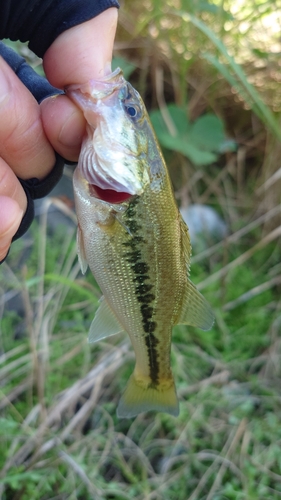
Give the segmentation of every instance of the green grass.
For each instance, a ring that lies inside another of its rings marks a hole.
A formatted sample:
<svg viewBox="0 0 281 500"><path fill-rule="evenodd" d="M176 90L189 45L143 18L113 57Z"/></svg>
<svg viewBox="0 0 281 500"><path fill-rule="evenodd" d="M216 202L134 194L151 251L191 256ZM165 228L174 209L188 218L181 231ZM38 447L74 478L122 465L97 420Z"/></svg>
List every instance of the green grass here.
<svg viewBox="0 0 281 500"><path fill-rule="evenodd" d="M281 6L279 1L242 2L238 11L234 2L185 0L179 2L152 0L133 4L127 0L122 4L116 47L116 64L124 66L127 76L142 94L152 115L169 167L178 204L203 203L215 207L229 225L229 236L222 242L201 244L194 249L190 276L213 307L216 317L214 328L207 332L176 325L173 336L172 365L180 401L180 414L177 419L164 414L148 413L129 420L117 420L116 407L134 366L134 356L128 338L120 335L94 345L87 345L87 332L97 306L100 293L91 274L81 276L76 258L75 235L62 227L55 234L47 236L47 219L43 216L38 227L34 223L32 248L22 241L13 244L8 260L0 269L1 296L0 359L0 498L4 500L276 500L281 499L281 407L280 402L281 358L281 253L280 180L274 180L280 164L280 70L277 31L268 27L268 18L280 24ZM22 313L17 315L6 308L7 297L17 293L22 297ZM20 43L15 47L26 54L39 71L38 61ZM73 219L73 214L57 200L56 204ZM208 122L210 116L214 125L211 131Z"/></svg>
<svg viewBox="0 0 281 500"><path fill-rule="evenodd" d="M233 269L218 288L215 282L203 291L213 306L217 320L213 330L206 332L181 326L174 329L172 361L180 402L180 415L177 419L164 414L141 414L136 419L117 420L116 408L120 395L133 368L133 355L127 338L114 338L93 346L87 345L87 328L97 306L98 291L91 276L82 279L79 275L71 238L63 256L61 250L65 236L62 230L46 240L42 230L34 227L35 238L46 241L45 263L47 272L43 287L41 279L35 279L36 269L41 266L40 243L34 247L26 264L28 271L17 273L18 288L25 299L26 331L16 340L13 334L22 320L6 312L1 321L0 395L1 421L0 485L3 499L49 499L56 498L99 499L124 498L171 499L246 499L281 498L280 451L280 338L280 304L278 287L273 287L228 311L227 306L248 290L267 280L273 266L280 264L281 250L274 242L254 254L246 266ZM197 283L201 283L221 266L223 250L216 254L216 262L211 270L209 258L192 266L192 277ZM1 282L7 292L12 289L7 280L21 250L14 244L9 262L3 266ZM256 230L228 249L230 262L248 247L250 236L256 241L260 232ZM36 320L43 309L39 325ZM40 286L42 295L37 294Z"/></svg>

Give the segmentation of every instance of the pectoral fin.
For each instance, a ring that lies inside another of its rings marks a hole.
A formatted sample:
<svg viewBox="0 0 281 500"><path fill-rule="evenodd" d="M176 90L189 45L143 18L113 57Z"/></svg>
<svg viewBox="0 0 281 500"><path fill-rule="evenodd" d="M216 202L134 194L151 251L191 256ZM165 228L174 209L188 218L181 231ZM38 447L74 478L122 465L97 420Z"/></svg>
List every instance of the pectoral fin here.
<svg viewBox="0 0 281 500"><path fill-rule="evenodd" d="M210 306L205 299L197 289L195 285L188 279L181 312L179 318L177 322L179 324L185 324L203 329L204 330L209 330L212 326L214 322L214 316Z"/></svg>
<svg viewBox="0 0 281 500"><path fill-rule="evenodd" d="M132 233L127 225L124 223L123 218L123 214L116 214L114 215L116 219L129 235L132 236Z"/></svg>
<svg viewBox="0 0 281 500"><path fill-rule="evenodd" d="M77 236L76 240L77 248L78 259L81 269L81 270L84 275L87 269L88 265L86 258L84 244L82 233L80 226L78 224L77 232Z"/></svg>
<svg viewBox="0 0 281 500"><path fill-rule="evenodd" d="M88 338L88 343L93 343L105 338L121 332L123 331L123 328L118 321L109 305L107 303L104 297L101 297L100 301L100 305L92 322L90 328Z"/></svg>

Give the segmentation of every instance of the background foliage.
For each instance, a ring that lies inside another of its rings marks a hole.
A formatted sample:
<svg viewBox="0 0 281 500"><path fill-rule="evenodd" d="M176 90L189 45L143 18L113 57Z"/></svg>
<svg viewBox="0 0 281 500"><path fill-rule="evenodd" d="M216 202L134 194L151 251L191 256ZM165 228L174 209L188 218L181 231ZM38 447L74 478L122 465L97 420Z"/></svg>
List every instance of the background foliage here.
<svg viewBox="0 0 281 500"><path fill-rule="evenodd" d="M281 221L280 112L281 108L280 37L281 2L269 0L210 1L188 0L130 2L123 0L113 63L122 66L126 75L143 96L167 160L178 204L183 207L196 202L214 207L228 225L229 234L223 241L203 240L194 250L191 275L213 307L216 315L216 324L210 332L182 327L174 328L172 362L182 411L177 419L164 414L141 414L136 419L118 420L115 413L119 397L133 368L134 358L127 338L111 338L92 347L87 344L86 333L97 305L99 291L92 276L81 277L76 259L74 227L67 223L50 232L47 214L54 205L70 222L76 219L67 200L54 197L45 201L39 223L26 238L13 245L9 258L1 268L0 395L0 496L3 500L86 499L248 500L281 499L280 353ZM20 43L15 46L41 72L40 62ZM13 299L18 307L10 306Z"/></svg>

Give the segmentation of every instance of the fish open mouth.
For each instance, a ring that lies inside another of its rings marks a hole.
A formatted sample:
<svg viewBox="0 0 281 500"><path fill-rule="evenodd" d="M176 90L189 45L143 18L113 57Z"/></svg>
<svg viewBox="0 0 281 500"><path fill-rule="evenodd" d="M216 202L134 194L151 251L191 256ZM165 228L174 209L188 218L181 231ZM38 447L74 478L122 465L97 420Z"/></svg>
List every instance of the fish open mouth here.
<svg viewBox="0 0 281 500"><path fill-rule="evenodd" d="M103 189L93 184L89 184L90 195L95 197L101 200L109 203L116 204L121 203L130 199L133 195L129 193L124 192L120 192L110 189Z"/></svg>

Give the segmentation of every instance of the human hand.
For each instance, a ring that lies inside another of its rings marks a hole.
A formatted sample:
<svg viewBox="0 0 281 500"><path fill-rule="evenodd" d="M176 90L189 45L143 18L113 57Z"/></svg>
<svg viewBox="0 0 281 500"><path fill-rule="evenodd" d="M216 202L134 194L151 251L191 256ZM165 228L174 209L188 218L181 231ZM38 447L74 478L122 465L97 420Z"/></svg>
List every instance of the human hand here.
<svg viewBox="0 0 281 500"><path fill-rule="evenodd" d="M85 127L85 122L82 113L66 95L59 95L47 98L39 106L31 94L13 72L4 60L0 56L0 219L0 261L4 259L10 246L12 239L20 224L27 207L26 195L17 177L24 180L35 177L40 180L47 176L55 164L55 151L70 161L77 161ZM69 84L83 83L91 79L98 79L111 72L111 63L113 46L117 22L117 9L110 8L91 20L63 32L53 43L44 55L43 62L46 75L50 83L56 87L63 89Z"/></svg>

